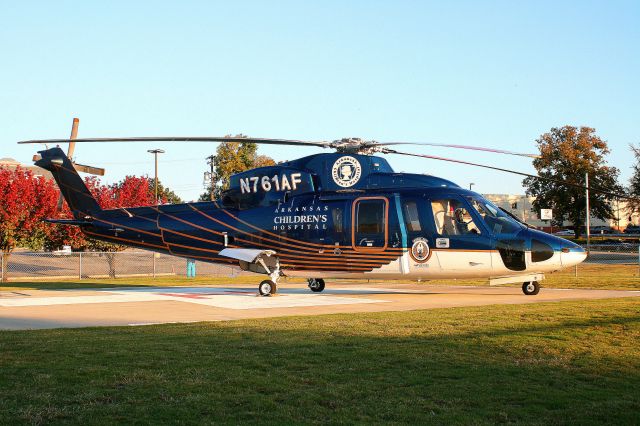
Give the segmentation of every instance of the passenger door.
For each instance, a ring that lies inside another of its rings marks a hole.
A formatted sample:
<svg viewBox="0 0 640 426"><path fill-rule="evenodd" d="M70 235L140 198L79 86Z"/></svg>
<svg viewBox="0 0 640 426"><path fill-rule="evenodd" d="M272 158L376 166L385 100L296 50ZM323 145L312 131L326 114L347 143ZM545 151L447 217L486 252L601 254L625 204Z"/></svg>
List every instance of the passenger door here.
<svg viewBox="0 0 640 426"><path fill-rule="evenodd" d="M362 197L355 200L352 206L352 246L355 251L367 252L376 251L383 251L387 248L388 242L388 225L389 203L387 197L374 196L376 197Z"/></svg>

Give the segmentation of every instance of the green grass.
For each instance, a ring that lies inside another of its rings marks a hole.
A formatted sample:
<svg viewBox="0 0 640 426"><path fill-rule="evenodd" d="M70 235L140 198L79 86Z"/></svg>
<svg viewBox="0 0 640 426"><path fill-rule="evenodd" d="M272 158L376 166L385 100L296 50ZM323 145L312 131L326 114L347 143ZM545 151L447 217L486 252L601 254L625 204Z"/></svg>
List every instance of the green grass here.
<svg viewBox="0 0 640 426"><path fill-rule="evenodd" d="M217 285L246 285L257 286L266 276L257 275L242 275L235 277L215 277L201 276L194 278L188 278L180 276L134 277L111 279L60 280L24 282L19 281L15 282L0 283L0 290L33 289L53 289L100 288L131 286L157 286L161 285L184 286ZM543 287L554 288L630 289L640 289L639 269L637 265L621 265L581 264L578 269L577 277L573 268L566 269L554 273L546 274L546 279L541 283ZM421 283L432 285L470 285L479 286L488 285L488 279L467 279L465 280L443 280L421 281ZM367 282L367 280L327 280L328 287L338 284L359 283ZM379 284L390 283L406 283L417 284L416 280L394 280L390 281L376 280L370 282ZM303 283L304 279L286 279L282 282Z"/></svg>
<svg viewBox="0 0 640 426"><path fill-rule="evenodd" d="M545 274L546 279L541 282L542 287L553 288L609 289L628 290L640 290L640 284L639 269L637 265L627 265L587 264L581 264L578 268L578 273L576 276L574 268L568 268L557 272ZM438 281L439 284L472 285L488 285L486 280L448 280L444 281ZM513 284L519 286L522 284ZM430 284L434 282L427 282Z"/></svg>
<svg viewBox="0 0 640 426"><path fill-rule="evenodd" d="M365 314L349 314L125 328L73 329L0 332L0 424L76 423L91 424L116 423L365 423L472 423L581 424L600 423L631 424L640 421L640 299L619 299L527 305L512 305Z"/></svg>

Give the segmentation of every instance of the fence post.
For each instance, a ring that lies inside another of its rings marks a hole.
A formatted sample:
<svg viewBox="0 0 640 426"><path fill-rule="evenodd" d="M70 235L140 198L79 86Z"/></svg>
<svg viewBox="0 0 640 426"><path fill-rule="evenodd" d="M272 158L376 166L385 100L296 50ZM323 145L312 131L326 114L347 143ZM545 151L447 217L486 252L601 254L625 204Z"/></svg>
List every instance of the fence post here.
<svg viewBox="0 0 640 426"><path fill-rule="evenodd" d="M5 280L4 256L4 252L0 252L0 283L4 282Z"/></svg>
<svg viewBox="0 0 640 426"><path fill-rule="evenodd" d="M79 264L78 266L79 280L82 280L82 252L78 252L79 256Z"/></svg>
<svg viewBox="0 0 640 426"><path fill-rule="evenodd" d="M156 253L154 252L152 252L152 256L153 272L153 278L157 277L156 276Z"/></svg>
<svg viewBox="0 0 640 426"><path fill-rule="evenodd" d="M575 277L578 277L578 266L576 263L575 268Z"/></svg>
<svg viewBox="0 0 640 426"><path fill-rule="evenodd" d="M639 243L638 250L638 275L640 278L640 245Z"/></svg>

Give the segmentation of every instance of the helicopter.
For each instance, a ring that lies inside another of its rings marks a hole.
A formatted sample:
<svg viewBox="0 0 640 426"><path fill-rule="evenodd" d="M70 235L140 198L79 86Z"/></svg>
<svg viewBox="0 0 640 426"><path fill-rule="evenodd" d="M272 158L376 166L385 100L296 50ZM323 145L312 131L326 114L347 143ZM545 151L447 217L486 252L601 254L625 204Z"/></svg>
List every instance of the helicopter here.
<svg viewBox="0 0 640 426"><path fill-rule="evenodd" d="M73 219L46 219L52 223L78 226L88 237L191 259L238 266L242 270L267 275L257 288L261 296L276 295L279 279L284 276L305 278L311 292L323 292L326 279L373 279L380 280L417 279L488 278L491 285L521 283L524 295L538 295L544 274L581 263L588 255L582 247L570 241L534 229L480 195L443 178L425 174L397 173L382 155L394 154L454 162L532 177L536 176L507 169L436 156L398 151L396 145L442 146L529 157L534 155L472 146L428 143L380 142L351 138L328 141L312 141L235 137L173 137L77 138L72 130L72 139L29 140L18 143L69 144L69 153L77 143L125 142L250 142L269 145L312 146L334 151L314 154L275 165L248 170L231 176L229 187L214 201L102 210L77 171L104 173L102 169L73 163L71 157L58 146L40 151L34 157L35 165L50 171L73 214Z"/></svg>

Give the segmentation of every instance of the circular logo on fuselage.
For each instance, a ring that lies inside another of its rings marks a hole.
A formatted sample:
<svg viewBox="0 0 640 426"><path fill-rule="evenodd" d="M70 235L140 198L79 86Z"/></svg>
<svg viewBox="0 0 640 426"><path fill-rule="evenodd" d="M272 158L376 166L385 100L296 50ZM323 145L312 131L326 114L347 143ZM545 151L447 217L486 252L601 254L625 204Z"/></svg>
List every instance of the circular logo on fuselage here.
<svg viewBox="0 0 640 426"><path fill-rule="evenodd" d="M431 252L426 239L421 237L413 240L413 244L410 251L410 254L413 260L419 263L424 263L430 258Z"/></svg>
<svg viewBox="0 0 640 426"><path fill-rule="evenodd" d="M349 156L344 156L336 160L332 168L332 176L335 183L342 187L350 187L357 183L361 176L361 166L356 158Z"/></svg>

